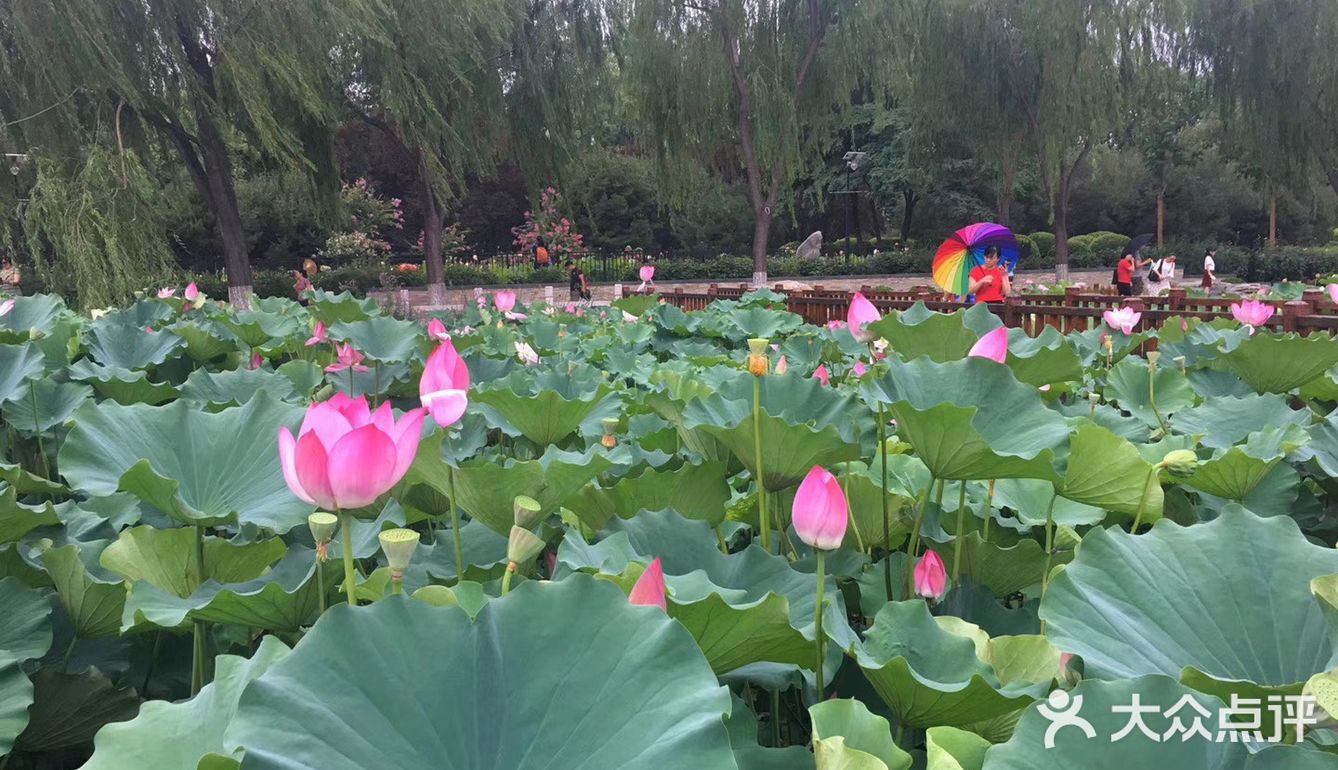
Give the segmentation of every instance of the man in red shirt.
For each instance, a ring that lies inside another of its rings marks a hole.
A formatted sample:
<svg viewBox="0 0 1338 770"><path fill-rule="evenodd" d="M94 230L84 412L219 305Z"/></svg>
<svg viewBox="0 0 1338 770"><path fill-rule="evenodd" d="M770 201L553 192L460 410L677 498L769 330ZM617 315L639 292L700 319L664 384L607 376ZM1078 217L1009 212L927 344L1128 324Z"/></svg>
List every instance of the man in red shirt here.
<svg viewBox="0 0 1338 770"><path fill-rule="evenodd" d="M1116 283L1119 296L1133 296L1133 274L1136 267L1136 261L1133 254L1125 254L1120 260L1117 265L1116 274Z"/></svg>
<svg viewBox="0 0 1338 770"><path fill-rule="evenodd" d="M973 268L969 274L969 292L975 295L975 302L1002 302L1007 294L1011 293L1011 287L1005 270L999 266L999 248L990 245L985 252L983 265Z"/></svg>

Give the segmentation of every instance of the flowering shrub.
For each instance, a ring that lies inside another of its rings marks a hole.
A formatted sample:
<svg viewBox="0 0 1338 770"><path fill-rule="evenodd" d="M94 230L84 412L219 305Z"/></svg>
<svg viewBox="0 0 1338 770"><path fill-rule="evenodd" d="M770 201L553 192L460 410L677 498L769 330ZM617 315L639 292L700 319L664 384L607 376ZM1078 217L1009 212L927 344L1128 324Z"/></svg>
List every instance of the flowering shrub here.
<svg viewBox="0 0 1338 770"><path fill-rule="evenodd" d="M455 223L443 228L441 238L441 250L444 261L461 261L470 248L468 240L469 236L468 230ZM425 234L421 231L413 249L414 253L419 254L424 253Z"/></svg>
<svg viewBox="0 0 1338 770"><path fill-rule="evenodd" d="M391 249L389 242L372 237L361 231L338 233L328 238L324 246L317 254L323 261L338 262L346 262L376 258L389 253Z"/></svg>
<svg viewBox="0 0 1338 770"><path fill-rule="evenodd" d="M354 229L373 234L382 234L387 230L403 230L402 200L398 198L384 199L377 195L376 190L364 179L360 178L352 184L344 184L341 190L341 208L348 215L350 224Z"/></svg>
<svg viewBox="0 0 1338 770"><path fill-rule="evenodd" d="M539 212L525 211L525 224L512 230L515 237L514 243L523 253L532 253L540 241L547 250L552 261L556 263L568 254L580 250L582 246L582 236L575 232L569 219L561 215L558 209L560 194L551 186L542 191Z"/></svg>

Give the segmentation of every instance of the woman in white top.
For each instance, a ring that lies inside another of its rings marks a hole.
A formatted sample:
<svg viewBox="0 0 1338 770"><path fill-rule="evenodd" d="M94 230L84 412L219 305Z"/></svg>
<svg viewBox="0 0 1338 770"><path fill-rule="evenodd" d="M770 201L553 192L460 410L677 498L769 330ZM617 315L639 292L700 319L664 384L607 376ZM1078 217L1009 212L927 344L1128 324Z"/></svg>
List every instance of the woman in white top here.
<svg viewBox="0 0 1338 770"><path fill-rule="evenodd" d="M1167 293L1172 287L1171 279L1173 278L1176 265L1176 258L1173 254L1161 259L1152 260L1148 268L1148 274L1145 285L1145 294L1149 296L1157 296L1163 293Z"/></svg>
<svg viewBox="0 0 1338 770"><path fill-rule="evenodd" d="M1203 267L1203 275L1200 286L1207 293L1211 293L1215 280L1215 248L1209 248L1205 253Z"/></svg>

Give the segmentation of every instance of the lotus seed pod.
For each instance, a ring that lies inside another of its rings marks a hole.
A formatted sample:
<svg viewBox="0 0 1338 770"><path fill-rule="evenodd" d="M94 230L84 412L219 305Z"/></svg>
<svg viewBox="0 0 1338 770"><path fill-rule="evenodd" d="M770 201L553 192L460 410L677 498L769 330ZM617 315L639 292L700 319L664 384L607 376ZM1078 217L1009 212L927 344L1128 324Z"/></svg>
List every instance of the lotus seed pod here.
<svg viewBox="0 0 1338 770"><path fill-rule="evenodd" d="M769 360L766 355L756 354L750 354L748 358L748 369L749 373L756 377L761 377L767 374L769 370Z"/></svg>
<svg viewBox="0 0 1338 770"><path fill-rule="evenodd" d="M1188 477L1193 475L1198 465L1198 457L1192 450L1180 449L1168 453L1160 464L1164 468L1173 476L1182 477Z"/></svg>
<svg viewBox="0 0 1338 770"><path fill-rule="evenodd" d="M308 515L308 525L314 540L318 544L328 542L332 537L338 525L338 518L331 513L319 511Z"/></svg>
<svg viewBox="0 0 1338 770"><path fill-rule="evenodd" d="M545 542L528 529L524 529L518 526L513 526L510 531L507 549L507 558L509 562L516 564L523 564L537 556L544 548Z"/></svg>
<svg viewBox="0 0 1338 770"><path fill-rule="evenodd" d="M419 542L419 535L416 531L400 528L383 531L379 535L379 539L382 549L386 556L392 573L402 573L409 565Z"/></svg>
<svg viewBox="0 0 1338 770"><path fill-rule="evenodd" d="M1155 369L1158 363L1161 354L1157 351L1151 351L1146 354L1146 357L1149 367Z"/></svg>
<svg viewBox="0 0 1338 770"><path fill-rule="evenodd" d="M763 338L751 338L747 341L749 352L753 355L765 355L769 344L769 339Z"/></svg>
<svg viewBox="0 0 1338 770"><path fill-rule="evenodd" d="M524 495L513 498L513 520L514 524L526 529L532 528L541 517L541 504L536 500Z"/></svg>

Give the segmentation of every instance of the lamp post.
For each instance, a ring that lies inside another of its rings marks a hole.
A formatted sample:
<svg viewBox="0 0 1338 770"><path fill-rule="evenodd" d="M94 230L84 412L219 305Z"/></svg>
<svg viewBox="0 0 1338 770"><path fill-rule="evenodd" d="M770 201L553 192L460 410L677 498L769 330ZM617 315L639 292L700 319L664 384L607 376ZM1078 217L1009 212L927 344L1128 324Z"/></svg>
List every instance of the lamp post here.
<svg viewBox="0 0 1338 770"><path fill-rule="evenodd" d="M849 151L842 157L847 167L847 189L843 192L846 196L846 245L847 261L852 251L851 234L852 210L852 199L855 194L852 181L852 174L861 164L867 153L858 151Z"/></svg>

